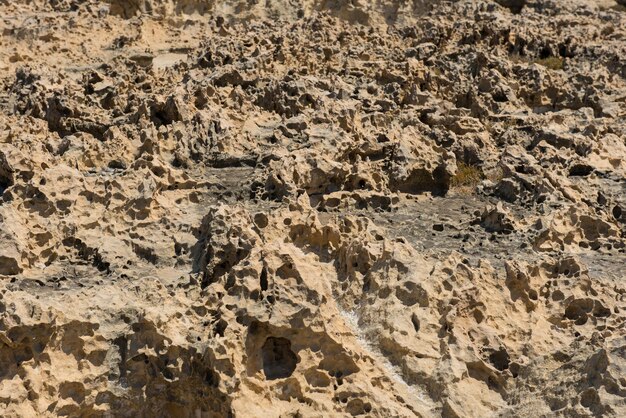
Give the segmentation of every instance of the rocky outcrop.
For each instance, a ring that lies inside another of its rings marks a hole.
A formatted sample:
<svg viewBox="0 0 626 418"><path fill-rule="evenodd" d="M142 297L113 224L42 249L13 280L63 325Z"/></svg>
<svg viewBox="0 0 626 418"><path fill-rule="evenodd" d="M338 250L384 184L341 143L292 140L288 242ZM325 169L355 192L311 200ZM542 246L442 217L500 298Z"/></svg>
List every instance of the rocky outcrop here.
<svg viewBox="0 0 626 418"><path fill-rule="evenodd" d="M617 3L510 1L317 2L99 1L0 2L0 376L0 416L321 417L625 416L624 351L626 232L625 18Z"/></svg>

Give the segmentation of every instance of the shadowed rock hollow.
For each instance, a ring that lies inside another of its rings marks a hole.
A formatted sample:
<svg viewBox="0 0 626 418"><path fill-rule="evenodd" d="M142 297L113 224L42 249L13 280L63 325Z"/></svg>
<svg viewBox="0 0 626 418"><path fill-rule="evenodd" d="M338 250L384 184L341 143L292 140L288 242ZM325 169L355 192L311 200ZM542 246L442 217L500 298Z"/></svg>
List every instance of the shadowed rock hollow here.
<svg viewBox="0 0 626 418"><path fill-rule="evenodd" d="M326 417L330 416L419 417L622 417L626 415L626 10L614 1L264 1L248 2L191 0L91 1L0 1L0 417Z"/></svg>

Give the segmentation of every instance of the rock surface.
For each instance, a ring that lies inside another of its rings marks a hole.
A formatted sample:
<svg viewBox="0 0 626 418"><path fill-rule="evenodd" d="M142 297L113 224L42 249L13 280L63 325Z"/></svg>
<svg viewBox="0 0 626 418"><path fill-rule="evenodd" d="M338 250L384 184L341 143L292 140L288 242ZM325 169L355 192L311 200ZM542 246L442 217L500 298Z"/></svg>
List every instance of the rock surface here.
<svg viewBox="0 0 626 418"><path fill-rule="evenodd" d="M0 417L326 417L330 416L451 417L626 416L626 8L612 0L600 1L327 1L85 0L0 1Z"/></svg>

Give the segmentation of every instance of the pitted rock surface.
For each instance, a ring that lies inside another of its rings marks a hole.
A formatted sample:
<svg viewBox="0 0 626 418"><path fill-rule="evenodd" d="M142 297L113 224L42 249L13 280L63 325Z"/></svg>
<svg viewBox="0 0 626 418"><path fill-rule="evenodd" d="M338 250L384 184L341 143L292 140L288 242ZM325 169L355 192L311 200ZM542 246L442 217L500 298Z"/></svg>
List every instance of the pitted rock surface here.
<svg viewBox="0 0 626 418"><path fill-rule="evenodd" d="M109 0L0 1L0 417L438 417L626 417L626 6L613 0L307 1Z"/></svg>

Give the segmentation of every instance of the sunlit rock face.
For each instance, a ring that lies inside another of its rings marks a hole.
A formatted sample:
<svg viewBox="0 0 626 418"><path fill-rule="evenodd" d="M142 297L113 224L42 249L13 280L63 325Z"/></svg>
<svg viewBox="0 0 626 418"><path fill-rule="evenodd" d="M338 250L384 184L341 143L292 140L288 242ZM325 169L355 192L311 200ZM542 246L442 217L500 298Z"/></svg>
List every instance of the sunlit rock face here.
<svg viewBox="0 0 626 418"><path fill-rule="evenodd" d="M223 1L187 0L95 1L0 1L0 413L1 417L456 417L626 417L626 83L626 13L622 2L544 1Z"/></svg>

